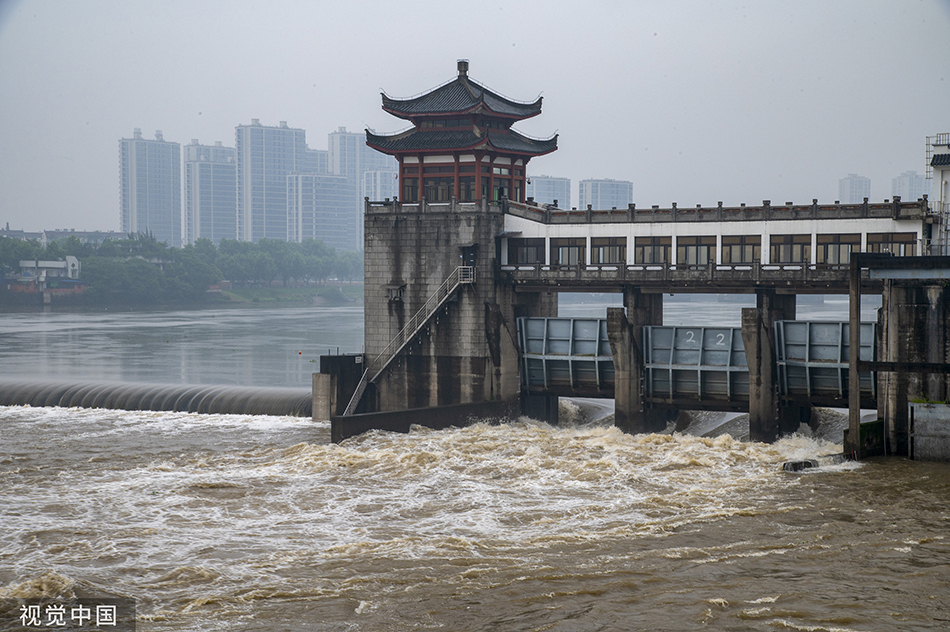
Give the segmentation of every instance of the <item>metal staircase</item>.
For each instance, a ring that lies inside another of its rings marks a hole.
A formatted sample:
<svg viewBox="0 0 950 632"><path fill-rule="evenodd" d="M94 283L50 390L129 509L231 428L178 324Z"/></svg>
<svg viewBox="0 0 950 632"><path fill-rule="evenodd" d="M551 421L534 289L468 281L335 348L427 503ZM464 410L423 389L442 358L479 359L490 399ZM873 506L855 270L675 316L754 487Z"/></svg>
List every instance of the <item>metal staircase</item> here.
<svg viewBox="0 0 950 632"><path fill-rule="evenodd" d="M369 383L374 381L407 344L413 340L419 332L439 309L453 294L460 285L475 283L475 266L459 266L447 278L388 345L365 369L360 381L343 414L348 417L354 413Z"/></svg>

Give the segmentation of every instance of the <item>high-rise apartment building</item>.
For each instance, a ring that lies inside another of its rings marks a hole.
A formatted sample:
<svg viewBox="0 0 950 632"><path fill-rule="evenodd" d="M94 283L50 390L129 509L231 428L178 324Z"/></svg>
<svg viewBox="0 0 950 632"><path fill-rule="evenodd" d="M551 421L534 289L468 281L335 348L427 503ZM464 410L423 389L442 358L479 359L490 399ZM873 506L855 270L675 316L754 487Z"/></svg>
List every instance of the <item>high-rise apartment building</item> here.
<svg viewBox="0 0 950 632"><path fill-rule="evenodd" d="M328 173L347 178L347 193L351 202L349 219L356 227L354 244L346 250L363 250L363 224L364 172L389 172L391 178L396 178L398 162L393 158L367 146L365 134L348 132L345 127L340 127L338 131L330 133L328 137L329 156L328 165ZM378 198L374 195L367 195L372 199L383 199L392 195ZM381 174L377 178L380 183L387 177Z"/></svg>
<svg viewBox="0 0 950 632"><path fill-rule="evenodd" d="M526 184L526 196L534 199L535 203L542 204L555 204L559 208L567 209L571 208L571 182L570 178L555 177L544 175L531 175Z"/></svg>
<svg viewBox="0 0 950 632"><path fill-rule="evenodd" d="M900 196L902 200L908 200L912 201L921 199L924 194L929 192L926 188L927 183L924 175L920 175L915 171L908 171L895 178L892 179L892 196Z"/></svg>
<svg viewBox="0 0 950 632"><path fill-rule="evenodd" d="M291 232L291 240L301 242L306 239L318 240L335 249L353 251L358 229L352 220L351 201L349 197L346 178L327 174L299 173L287 176L288 221Z"/></svg>
<svg viewBox="0 0 950 632"><path fill-rule="evenodd" d="M580 180L579 187L579 209L585 209L590 205L592 209L626 208L633 200L633 186L632 182L621 180L601 179Z"/></svg>
<svg viewBox="0 0 950 632"><path fill-rule="evenodd" d="M216 245L223 239L237 239L237 208L236 201L237 173L235 149L223 146L219 140L214 146L202 145L196 139L184 147L184 221L185 243L191 244L200 238L211 239Z"/></svg>
<svg viewBox="0 0 950 632"><path fill-rule="evenodd" d="M235 142L237 173L237 234L239 239L245 241L256 241L265 238L288 241L293 239L288 227L287 176L304 170L314 163L316 156L308 153L304 129L289 128L284 120L278 127L262 126L258 119L252 119L251 125L240 125L235 128Z"/></svg>
<svg viewBox="0 0 950 632"><path fill-rule="evenodd" d="M870 198L870 179L853 173L839 180L839 201L848 204L854 204L863 202L865 198Z"/></svg>
<svg viewBox="0 0 950 632"><path fill-rule="evenodd" d="M304 155L305 162L302 167L301 172L315 173L324 174L328 173L329 167L329 154L328 150L315 150L307 148Z"/></svg>
<svg viewBox="0 0 950 632"><path fill-rule="evenodd" d="M362 178L361 198L368 198L372 201L381 201L398 196L398 175L396 171L390 170L382 171L363 171Z"/></svg>
<svg viewBox="0 0 950 632"><path fill-rule="evenodd" d="M133 138L119 140L120 161L120 223L123 234L149 234L173 247L180 247L182 243L181 183L181 147L179 143L165 141L161 131L156 131L154 140L144 139L139 128L135 128Z"/></svg>

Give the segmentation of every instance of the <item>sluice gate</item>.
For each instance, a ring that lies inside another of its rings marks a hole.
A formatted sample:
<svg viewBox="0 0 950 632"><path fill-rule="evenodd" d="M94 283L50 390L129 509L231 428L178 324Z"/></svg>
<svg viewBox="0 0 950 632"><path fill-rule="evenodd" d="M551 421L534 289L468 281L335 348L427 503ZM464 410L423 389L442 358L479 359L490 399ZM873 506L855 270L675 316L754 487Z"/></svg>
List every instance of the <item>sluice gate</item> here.
<svg viewBox="0 0 950 632"><path fill-rule="evenodd" d="M518 336L521 353L521 366L522 386L524 390L565 396L613 397L614 367L608 340L606 319L556 318L518 318Z"/></svg>
<svg viewBox="0 0 950 632"><path fill-rule="evenodd" d="M656 407L702 406L716 409L747 410L750 391L748 363L739 327L643 326L642 331L644 401ZM564 396L613 397L615 374L605 319L559 318L519 318L518 325L522 387L525 392ZM848 324L843 322L777 321L774 328L780 395L787 400L829 405L844 405L847 400L849 344ZM876 357L876 323L861 323L860 359L873 361ZM876 398L876 378L873 372L861 372L860 379L862 399Z"/></svg>
<svg viewBox="0 0 950 632"><path fill-rule="evenodd" d="M782 396L803 396L813 400L827 398L835 400L847 398L848 390L849 336L849 324L844 322L776 321L775 328L779 390ZM864 361L876 361L876 357L877 323L861 323L859 360ZM862 398L876 399L876 373L861 371L859 375Z"/></svg>
<svg viewBox="0 0 950 632"><path fill-rule="evenodd" d="M643 328L643 341L646 399L655 404L672 404L684 401L718 403L737 409L748 407L749 389L749 374L740 328L648 326Z"/></svg>

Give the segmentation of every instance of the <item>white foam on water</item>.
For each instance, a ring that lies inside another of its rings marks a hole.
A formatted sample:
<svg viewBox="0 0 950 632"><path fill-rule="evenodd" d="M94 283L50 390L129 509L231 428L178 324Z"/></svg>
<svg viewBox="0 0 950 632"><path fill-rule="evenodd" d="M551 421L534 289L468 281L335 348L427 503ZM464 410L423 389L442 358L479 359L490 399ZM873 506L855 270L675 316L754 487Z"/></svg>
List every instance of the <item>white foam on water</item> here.
<svg viewBox="0 0 950 632"><path fill-rule="evenodd" d="M284 445L274 439L313 422L296 418L12 407L0 409L0 425L38 431L29 439L36 450L52 445L64 431L79 446L111 440L98 457L78 462L41 461L32 468L0 470L0 505L5 513L0 541L0 563L19 578L39 577L50 571L112 588L122 594L150 600L156 593L177 612L199 611L218 600L234 605L282 594L293 600L340 593L351 588L337 580L315 578L300 586L282 575L287 568L347 568L364 560L459 559L472 573L510 557L530 568L525 552L648 536L661 538L685 526L788 511L778 492L802 480L782 473L781 463L804 454L812 455L832 447L808 437L792 437L771 445L738 442L728 435L712 438L677 435L626 435L610 425L589 424L559 428L527 419L504 425L481 424L442 431L415 428L408 434L369 432L338 445L307 442ZM727 548L681 553L700 562L737 560L752 553ZM209 449L204 440L214 433L228 438L222 449ZM364 614L373 609L369 603L353 607ZM459 582L478 582L478 576L459 576ZM779 548L762 554L783 554Z"/></svg>
<svg viewBox="0 0 950 632"><path fill-rule="evenodd" d="M15 418L20 421L51 425L68 425L70 433L88 433L77 437L90 438L109 433L134 432L141 433L156 432L164 434L171 433L184 433L198 430L231 428L252 430L260 432L277 431L306 424L317 424L328 428L328 422L313 422L309 417L220 414L204 414L168 411L135 411L72 407L0 406L0 422L8 418Z"/></svg>

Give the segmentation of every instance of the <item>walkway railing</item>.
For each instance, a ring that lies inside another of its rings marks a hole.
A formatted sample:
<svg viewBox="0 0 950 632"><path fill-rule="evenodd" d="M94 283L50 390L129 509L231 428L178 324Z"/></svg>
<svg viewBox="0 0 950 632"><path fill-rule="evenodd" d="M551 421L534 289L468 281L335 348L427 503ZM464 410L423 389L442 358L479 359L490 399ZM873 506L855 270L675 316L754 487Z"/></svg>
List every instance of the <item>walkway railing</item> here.
<svg viewBox="0 0 950 632"><path fill-rule="evenodd" d="M475 266L459 266L446 279L387 346L366 368L356 389L344 412L344 416L353 415L369 383L375 381L382 372L407 344L411 342L437 311L453 294L460 285L474 283L476 278Z"/></svg>
<svg viewBox="0 0 950 632"><path fill-rule="evenodd" d="M503 283L549 285L560 285L576 283L599 285L636 284L668 284L672 287L703 284L724 287L733 286L746 288L750 285L768 285L810 284L847 289L849 267L847 263L839 264L780 263L772 264L750 263L697 265L660 263L652 264L618 264L578 265L514 264L497 266L496 278Z"/></svg>

